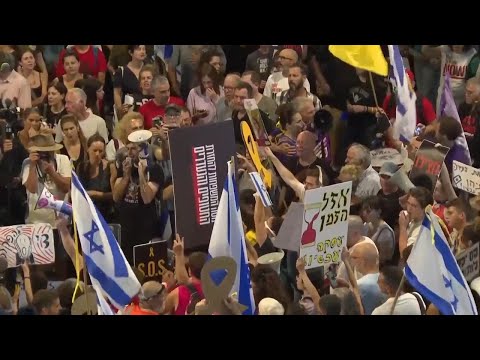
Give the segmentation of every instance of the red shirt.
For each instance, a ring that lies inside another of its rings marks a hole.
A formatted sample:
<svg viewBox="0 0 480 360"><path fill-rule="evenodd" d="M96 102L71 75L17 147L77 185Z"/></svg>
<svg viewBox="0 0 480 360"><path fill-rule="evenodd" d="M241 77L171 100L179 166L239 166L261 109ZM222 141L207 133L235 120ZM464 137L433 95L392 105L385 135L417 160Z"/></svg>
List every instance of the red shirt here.
<svg viewBox="0 0 480 360"><path fill-rule="evenodd" d="M144 117L144 128L148 130L153 126L153 118L160 116L165 116L165 106L160 106L155 103L153 99L152 99L140 107L139 111ZM184 106L185 104L182 99L177 97L171 96L168 101L168 104L175 104L179 106Z"/></svg>
<svg viewBox="0 0 480 360"><path fill-rule="evenodd" d="M423 114L418 114L417 110L417 124L422 123L425 125L428 125L433 122L436 118L435 111L431 102L427 98L423 96L422 99ZM392 94L387 94L385 98L382 106L388 117L391 119L396 117L396 105L394 101L390 105L390 101Z"/></svg>
<svg viewBox="0 0 480 360"><path fill-rule="evenodd" d="M184 285L182 285L178 287L178 305L174 313L174 315L185 315L185 313L190 302L191 295L190 290ZM204 297L202 289L201 283L197 282L196 283L192 283L192 284L196 289L198 293L202 298Z"/></svg>
<svg viewBox="0 0 480 360"><path fill-rule="evenodd" d="M94 50L93 46L90 46L87 52L83 53L84 54L79 53L76 47L73 47L74 51L78 54L80 61L80 68L79 72L88 75L92 75L97 78L99 72L107 72L107 63L105 57L103 53L100 49L95 50L96 54L96 59L95 57ZM63 57L66 51L65 49L61 51L59 57L59 61L57 65L56 72L57 78L65 74L65 70L63 64Z"/></svg>

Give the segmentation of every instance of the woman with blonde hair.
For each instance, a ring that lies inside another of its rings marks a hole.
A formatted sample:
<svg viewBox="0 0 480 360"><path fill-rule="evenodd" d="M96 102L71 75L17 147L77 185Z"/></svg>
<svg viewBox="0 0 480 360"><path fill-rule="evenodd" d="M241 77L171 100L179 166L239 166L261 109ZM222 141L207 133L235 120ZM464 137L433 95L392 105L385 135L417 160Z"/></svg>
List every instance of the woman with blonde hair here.
<svg viewBox="0 0 480 360"><path fill-rule="evenodd" d="M361 204L363 202L359 198L354 195L356 191L361 176L363 171L361 167L357 165L348 164L343 166L340 171L338 178L339 182L345 182L352 181L351 212L350 210L351 215L355 215L359 213Z"/></svg>
<svg viewBox="0 0 480 360"><path fill-rule="evenodd" d="M144 116L137 112L129 112L123 116L123 117L118 123L115 128L113 134L113 139L107 144L106 151L106 157L108 161L114 161L117 151L125 146L129 134L134 131L144 129Z"/></svg>

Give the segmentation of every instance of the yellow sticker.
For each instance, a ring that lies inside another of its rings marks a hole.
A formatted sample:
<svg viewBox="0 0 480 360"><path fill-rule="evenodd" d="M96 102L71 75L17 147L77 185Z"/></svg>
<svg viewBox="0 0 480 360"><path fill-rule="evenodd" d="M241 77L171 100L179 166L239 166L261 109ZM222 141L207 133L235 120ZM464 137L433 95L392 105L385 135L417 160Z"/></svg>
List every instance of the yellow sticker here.
<svg viewBox="0 0 480 360"><path fill-rule="evenodd" d="M272 175L270 171L264 167L261 161L258 147L257 143L254 138L250 127L246 121L241 121L241 127L242 137L248 152L252 160L254 165L261 177L264 183L267 188L271 189L272 185Z"/></svg>

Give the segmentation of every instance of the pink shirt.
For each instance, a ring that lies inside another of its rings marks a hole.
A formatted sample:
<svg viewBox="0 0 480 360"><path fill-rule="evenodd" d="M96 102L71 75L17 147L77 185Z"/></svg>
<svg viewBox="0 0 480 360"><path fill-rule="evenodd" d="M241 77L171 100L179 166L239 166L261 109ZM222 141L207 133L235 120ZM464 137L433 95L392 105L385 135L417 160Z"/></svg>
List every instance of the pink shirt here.
<svg viewBox="0 0 480 360"><path fill-rule="evenodd" d="M3 102L7 99L12 100L16 105L22 109L31 108L31 89L29 84L25 78L14 70L13 69L11 73L6 80L0 80L0 97Z"/></svg>
<svg viewBox="0 0 480 360"><path fill-rule="evenodd" d="M192 115L194 114L194 109L199 110L208 110L208 115L203 118L201 118L197 121L196 125L200 125L207 124L218 121L217 117L217 113L216 104L206 95L201 94L200 87L194 87L190 92L188 96L186 105ZM224 96L223 88L220 86L220 92L219 99Z"/></svg>

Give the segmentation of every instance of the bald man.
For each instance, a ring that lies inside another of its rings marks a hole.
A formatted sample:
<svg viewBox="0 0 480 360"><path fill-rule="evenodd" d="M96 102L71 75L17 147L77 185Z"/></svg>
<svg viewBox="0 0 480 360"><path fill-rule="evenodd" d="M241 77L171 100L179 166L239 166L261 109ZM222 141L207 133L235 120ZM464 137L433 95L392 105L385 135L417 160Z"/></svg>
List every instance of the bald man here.
<svg viewBox="0 0 480 360"><path fill-rule="evenodd" d="M234 94L234 90L241 79L237 74L229 74L225 76L224 85L224 97L219 98L216 104L217 116L216 121L220 122L228 120L232 118L233 102Z"/></svg>
<svg viewBox="0 0 480 360"><path fill-rule="evenodd" d="M288 81L289 69L298 62L298 54L294 50L290 49L283 49L278 56L281 66L281 71L276 72L269 76L264 90L263 95L270 97L274 100L276 100L276 96L281 93L281 92L290 88ZM303 85L306 91L310 92L310 84L306 77Z"/></svg>
<svg viewBox="0 0 480 360"><path fill-rule="evenodd" d="M371 315L372 311L385 302L387 298L385 294L383 294L378 285L379 271L379 255L376 246L366 242L361 242L352 248L351 257L352 265L360 272L364 274L358 281L358 285L363 306L365 311L365 315Z"/></svg>

